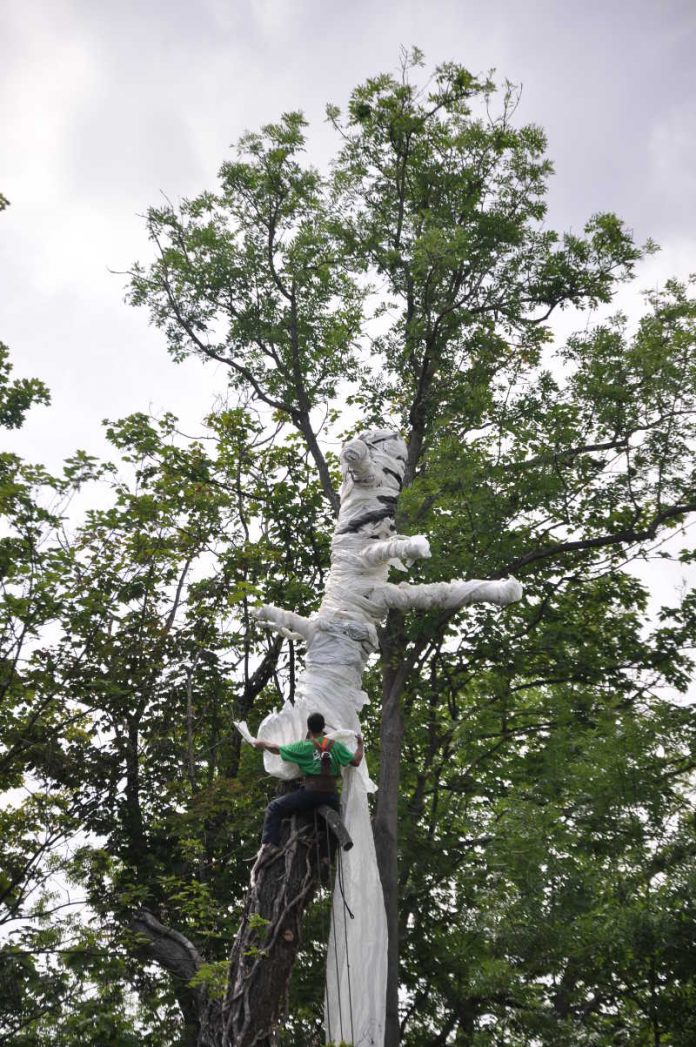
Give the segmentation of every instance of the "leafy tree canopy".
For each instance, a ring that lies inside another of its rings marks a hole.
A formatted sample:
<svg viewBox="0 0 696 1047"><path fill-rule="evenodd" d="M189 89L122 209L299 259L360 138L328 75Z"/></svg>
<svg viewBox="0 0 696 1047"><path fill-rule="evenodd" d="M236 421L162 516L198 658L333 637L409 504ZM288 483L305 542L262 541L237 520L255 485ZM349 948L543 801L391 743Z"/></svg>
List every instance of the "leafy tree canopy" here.
<svg viewBox="0 0 696 1047"><path fill-rule="evenodd" d="M696 507L694 464L696 304L689 285L672 282L648 297L639 323L616 314L557 344L551 324L555 311L606 305L646 252L614 214L591 215L581 232L557 233L547 225L545 193L552 171L542 130L518 122L518 92L447 63L419 86L421 54L412 52L398 75L376 76L354 90L345 112L328 107L339 145L331 170L318 171L305 161L305 120L295 112L243 138L212 192L147 212L156 259L133 268L129 298L149 310L175 360L190 354L225 366L228 403L208 418L198 440L179 433L177 419L134 416L109 424L111 501L63 534L59 512L46 513L31 484L75 484L97 468L79 456L58 483L13 460L3 506L16 550L2 608L7 672L0 714L7 729L7 787L29 775L47 786L41 798L8 808L18 846L7 873L12 916L32 910L16 883L42 820L80 838L62 873L83 890L91 908L77 928L32 915L58 960L45 964L36 928L14 935L2 955L21 991L8 1006L17 1033L49 1045L59 999L62 1044L94 1021L93 985L104 986L102 1043L196 1044L206 1001L218 998L270 786L230 728L233 717L257 720L293 688L298 651L257 631L249 607L262 598L308 614L318 605L337 500L336 450L343 436L366 424L400 428L410 449L398 529L430 536L434 556L417 567L419 580L519 575L526 599L512 610L391 617L368 685L372 698L365 722L371 765L402 765L399 795L380 790L374 818L382 833L392 943L400 942L397 1036L406 1044L690 1044L694 1035L694 824L689 800L695 738L688 692L696 618L692 593L650 616L647 588L631 564L659 556L693 562L678 535ZM287 1043L320 1044L324 908L310 913L283 1034ZM200 960L194 978L182 978L132 926L139 907L188 939ZM6 395L5 425L15 424L44 388L31 384ZM74 930L78 950L61 953Z"/></svg>

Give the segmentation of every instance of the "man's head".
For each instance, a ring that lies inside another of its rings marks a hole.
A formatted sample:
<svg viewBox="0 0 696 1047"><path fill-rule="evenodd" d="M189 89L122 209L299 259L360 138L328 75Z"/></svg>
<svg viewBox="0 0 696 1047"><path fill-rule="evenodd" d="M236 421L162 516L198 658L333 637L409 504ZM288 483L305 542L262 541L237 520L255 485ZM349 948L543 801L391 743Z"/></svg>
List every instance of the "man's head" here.
<svg viewBox="0 0 696 1047"><path fill-rule="evenodd" d="M325 726L325 720L322 714L318 713L312 713L307 719L307 726L310 734L315 735L322 733Z"/></svg>

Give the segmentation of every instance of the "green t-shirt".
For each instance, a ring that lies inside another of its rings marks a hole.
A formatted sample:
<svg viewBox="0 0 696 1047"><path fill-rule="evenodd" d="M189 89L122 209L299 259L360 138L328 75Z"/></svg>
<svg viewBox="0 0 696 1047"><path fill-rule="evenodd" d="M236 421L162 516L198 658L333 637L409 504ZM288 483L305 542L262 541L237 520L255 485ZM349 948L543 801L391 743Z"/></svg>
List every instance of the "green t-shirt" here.
<svg viewBox="0 0 696 1047"><path fill-rule="evenodd" d="M321 754L310 739L279 746L280 755L283 760L297 764L304 775L319 775L321 771ZM341 767L350 764L354 756L340 741L335 741L330 750L331 768L331 775L338 775ZM319 737L317 741L321 742L323 738Z"/></svg>

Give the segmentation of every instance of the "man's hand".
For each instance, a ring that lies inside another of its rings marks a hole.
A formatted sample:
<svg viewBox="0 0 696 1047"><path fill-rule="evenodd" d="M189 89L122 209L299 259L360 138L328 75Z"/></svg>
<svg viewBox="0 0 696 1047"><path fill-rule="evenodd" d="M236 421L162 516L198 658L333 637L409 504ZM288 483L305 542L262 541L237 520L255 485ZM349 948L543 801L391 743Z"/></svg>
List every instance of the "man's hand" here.
<svg viewBox="0 0 696 1047"><path fill-rule="evenodd" d="M357 747L355 755L351 761L351 766L359 766L362 761L364 753L364 749L363 736L356 732Z"/></svg>

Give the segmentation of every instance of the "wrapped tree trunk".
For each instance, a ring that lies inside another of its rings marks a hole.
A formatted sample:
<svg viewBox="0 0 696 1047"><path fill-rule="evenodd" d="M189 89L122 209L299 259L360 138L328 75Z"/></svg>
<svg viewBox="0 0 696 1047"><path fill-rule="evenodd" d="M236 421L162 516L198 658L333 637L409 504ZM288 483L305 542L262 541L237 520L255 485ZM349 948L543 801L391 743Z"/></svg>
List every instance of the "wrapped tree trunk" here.
<svg viewBox="0 0 696 1047"><path fill-rule="evenodd" d="M378 430L365 432L344 446L341 457L344 480L338 522L332 543L331 568L320 609L311 619L268 605L257 611L257 618L273 630L306 642L305 670L297 680L296 701L265 719L258 736L282 745L303 738L309 713L322 712L332 735L353 746L360 727L358 715L368 698L362 687L362 675L369 656L378 650L378 628L392 610L392 619L414 609L453 608L484 601L503 606L520 598L521 588L515 580L442 582L428 585L390 584L387 577L391 566L404 570L416 559L430 556L426 537L396 535L394 517L406 460L406 446L396 433ZM252 872L243 918L231 952L225 1001L208 999L204 988L190 984L202 961L186 937L162 925L153 914L142 910L132 922L152 957L172 974L186 1024L186 1043L192 1047L271 1047L286 1004L288 983L298 950L302 916L324 876L328 879L327 852L336 848L335 837L324 828L317 834L315 817L298 814L284 824L280 853L261 851ZM359 1047L384 1047L386 999L395 1000L398 974L396 846L397 840L398 738L391 743L392 761L382 783L386 796L379 813L379 867L367 798L375 788L364 761L359 768L344 767L342 814L349 840L343 839L339 887L335 889L327 971L326 1022L331 1036ZM405 667L398 664L398 646L391 631L386 641L390 659L386 676L396 684L385 696L383 735L392 730ZM267 771L281 779L297 777L299 769L266 751L264 760Z"/></svg>
<svg viewBox="0 0 696 1047"><path fill-rule="evenodd" d="M405 570L407 564L430 555L426 537L397 535L394 516L406 464L406 446L397 433L372 429L345 445L341 457L343 475L338 522L332 543L331 568L319 612L308 619L291 611L267 605L256 613L260 621L281 634L306 642L305 671L298 677L295 702L266 718L259 730L259 737L282 745L305 735L307 714L322 712L332 735L348 743L360 729L359 713L368 699L361 680L369 656L378 650L378 629L391 609L404 613L412 609L455 608L483 601L503 606L520 598L521 588L515 580L443 582L429 585L391 584L388 580L390 566ZM381 849L379 870L366 795L375 788L364 765L344 769L343 816L356 846L342 860L341 900L334 900L331 949L336 959L327 972L326 1023L335 1030L342 1026L341 1000L352 996L350 1038L355 1047L384 1047L388 928L393 928L396 884L384 881L395 877L396 817L389 829L389 847ZM311 858L301 838L291 838L287 857L265 869L259 863L253 876L245 918L232 954L225 1012L224 1047L270 1043L270 1025L279 1017L296 948L299 918L312 893ZM299 769L266 752L263 757L267 771L283 779L297 776ZM267 919L264 913L273 913L273 927L283 925L257 945L258 918ZM340 943L336 923L345 901L356 917L343 927ZM389 901L389 923L384 904L385 894Z"/></svg>

